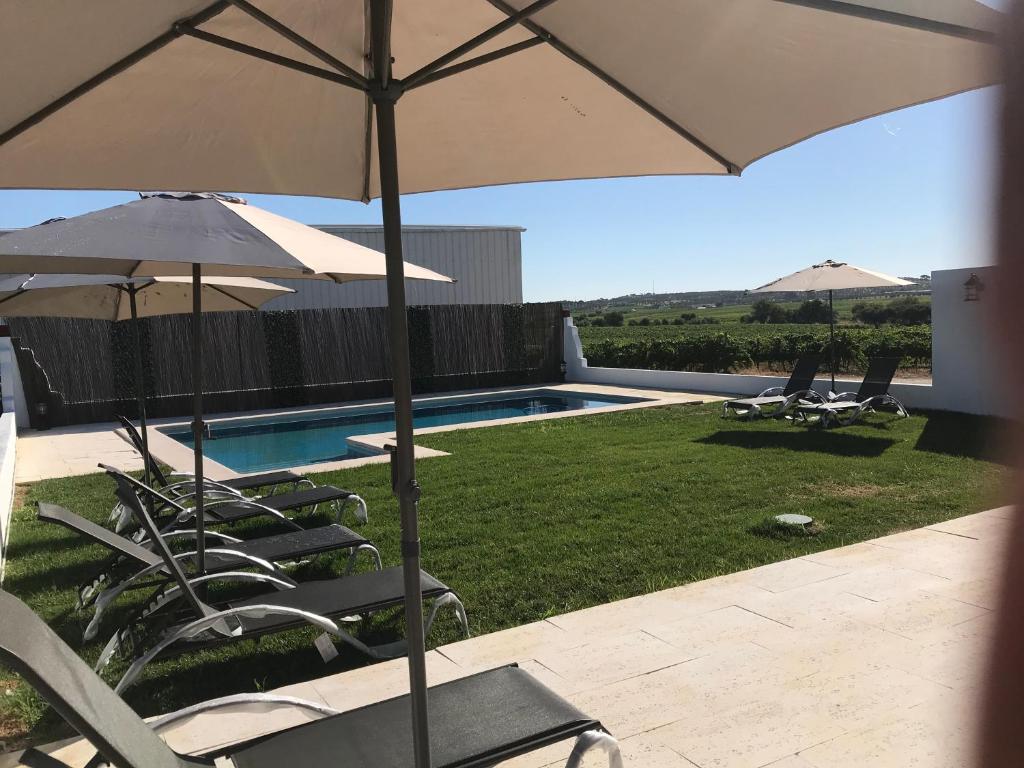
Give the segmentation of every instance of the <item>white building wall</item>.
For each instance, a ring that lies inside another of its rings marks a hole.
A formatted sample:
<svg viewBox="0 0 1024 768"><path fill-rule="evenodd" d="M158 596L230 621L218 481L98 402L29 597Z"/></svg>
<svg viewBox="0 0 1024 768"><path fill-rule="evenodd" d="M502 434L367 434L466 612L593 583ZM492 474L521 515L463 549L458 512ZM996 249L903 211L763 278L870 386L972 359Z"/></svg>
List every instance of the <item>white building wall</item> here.
<svg viewBox="0 0 1024 768"><path fill-rule="evenodd" d="M0 584L2 584L7 547L9 540L14 499L15 481L16 436L15 413L5 412L0 417Z"/></svg>
<svg viewBox="0 0 1024 768"><path fill-rule="evenodd" d="M519 227L404 226L403 231L403 248L405 260L455 278L455 284L415 281L406 282L408 305L523 303L521 235L524 230ZM279 283L295 289L297 293L275 299L263 306L265 310L306 309L310 308L387 306L385 281L359 281L342 285L312 280L274 280ZM319 229L379 251L384 252L383 229L378 226L334 225L317 225Z"/></svg>
<svg viewBox="0 0 1024 768"><path fill-rule="evenodd" d="M1004 389L997 338L991 329L994 298L993 291L997 277L997 267L990 266L932 272L933 385L950 409L990 415L1009 415L1006 398L1009 393ZM975 273L984 284L977 301L965 301L965 282Z"/></svg>

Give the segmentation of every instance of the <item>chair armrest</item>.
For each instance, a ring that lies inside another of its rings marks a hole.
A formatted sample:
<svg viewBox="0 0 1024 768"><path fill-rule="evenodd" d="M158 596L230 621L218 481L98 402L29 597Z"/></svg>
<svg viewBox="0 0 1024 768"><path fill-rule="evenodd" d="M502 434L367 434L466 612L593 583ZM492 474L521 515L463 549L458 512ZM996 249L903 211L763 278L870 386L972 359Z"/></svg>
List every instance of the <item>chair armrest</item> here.
<svg viewBox="0 0 1024 768"><path fill-rule="evenodd" d="M857 393L851 392L834 393L829 399L830 402L836 402L855 401L856 399Z"/></svg>
<svg viewBox="0 0 1024 768"><path fill-rule="evenodd" d="M270 704L307 709L325 716L329 716L342 713L341 711L320 703L285 695L262 693L245 693L226 696L202 702L162 716L147 724L157 733L179 721L204 712L228 706L255 704Z"/></svg>
<svg viewBox="0 0 1024 768"><path fill-rule="evenodd" d="M778 386L774 386L776 387L771 387L764 390L755 397L765 397L778 394L778 395L782 395L784 391L784 387Z"/></svg>
<svg viewBox="0 0 1024 768"><path fill-rule="evenodd" d="M317 627L339 638L344 634L336 624L328 618L302 610L283 606L267 605L254 605L231 608L217 612L189 623L166 635L143 655L134 661L113 690L120 696L139 676L145 667L165 649L179 640L192 638L232 618L239 616L249 616L255 618L263 618L269 615L290 616ZM236 633L241 630L232 630Z"/></svg>

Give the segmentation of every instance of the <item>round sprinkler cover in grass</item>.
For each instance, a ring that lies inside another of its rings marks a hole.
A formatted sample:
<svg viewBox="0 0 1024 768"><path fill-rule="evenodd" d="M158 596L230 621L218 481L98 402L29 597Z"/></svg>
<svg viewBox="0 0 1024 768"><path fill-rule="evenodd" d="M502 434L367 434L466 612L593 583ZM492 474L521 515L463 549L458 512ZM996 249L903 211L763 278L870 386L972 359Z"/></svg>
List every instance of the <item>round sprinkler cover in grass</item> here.
<svg viewBox="0 0 1024 768"><path fill-rule="evenodd" d="M798 514L781 514L774 517L776 522L783 524L805 527L813 522L813 518L809 516Z"/></svg>

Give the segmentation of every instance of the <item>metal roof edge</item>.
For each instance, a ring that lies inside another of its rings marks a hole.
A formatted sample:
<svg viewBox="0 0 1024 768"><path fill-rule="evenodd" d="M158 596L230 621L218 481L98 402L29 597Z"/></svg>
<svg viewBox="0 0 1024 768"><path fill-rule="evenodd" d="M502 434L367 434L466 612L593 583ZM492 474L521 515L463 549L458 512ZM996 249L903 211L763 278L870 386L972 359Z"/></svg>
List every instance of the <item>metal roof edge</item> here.
<svg viewBox="0 0 1024 768"><path fill-rule="evenodd" d="M438 232L453 231L511 231L524 232L527 228L517 225L408 225L402 224L402 231L434 231ZM309 226L322 231L360 231L377 232L383 229L382 225L362 224L309 224Z"/></svg>

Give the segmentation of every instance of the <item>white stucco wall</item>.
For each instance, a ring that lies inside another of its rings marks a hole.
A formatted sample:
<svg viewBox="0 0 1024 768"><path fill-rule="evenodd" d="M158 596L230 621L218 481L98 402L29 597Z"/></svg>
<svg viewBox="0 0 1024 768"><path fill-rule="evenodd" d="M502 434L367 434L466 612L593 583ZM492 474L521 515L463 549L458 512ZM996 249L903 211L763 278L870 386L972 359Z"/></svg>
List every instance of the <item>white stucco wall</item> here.
<svg viewBox="0 0 1024 768"><path fill-rule="evenodd" d="M15 414L7 412L0 415L0 583L2 583L14 499L15 475L16 431Z"/></svg>
<svg viewBox="0 0 1024 768"><path fill-rule="evenodd" d="M0 391L2 391L2 410L5 414L12 413L17 415L17 426L21 428L29 428L29 419L19 369L16 359L12 342L9 336L0 336Z"/></svg>
<svg viewBox="0 0 1024 768"><path fill-rule="evenodd" d="M752 395L771 387L784 386L788 377L616 368L590 367L583 355L578 333L570 318L565 318L564 347L567 381L630 387L665 389L728 395ZM893 384L889 390L909 408L944 409L933 387L919 384ZM839 392L856 391L861 380L836 378L836 387ZM815 380L814 389L826 394L831 386L831 378L823 377Z"/></svg>
<svg viewBox="0 0 1024 768"><path fill-rule="evenodd" d="M941 394L945 409L992 415L1008 415L999 361L1000 353L990 325L994 299L993 292L997 277L997 267L990 266L932 272L933 386ZM977 274L983 285L978 301L966 301L964 284L973 273Z"/></svg>
<svg viewBox="0 0 1024 768"><path fill-rule="evenodd" d="M975 272L985 285L993 286L996 279L995 266L932 272L933 380L931 385L894 383L889 390L910 409L948 410L987 415L1009 416L1005 395L1000 385L999 354L994 336L988 325L992 302L991 292L982 290L980 301L964 302L964 283ZM748 396L770 387L784 385L787 377L703 373L590 367L583 355L578 333L570 318L565 318L564 349L568 381ZM838 391L857 391L860 379L836 379ZM814 388L824 394L831 387L828 378L818 378Z"/></svg>

